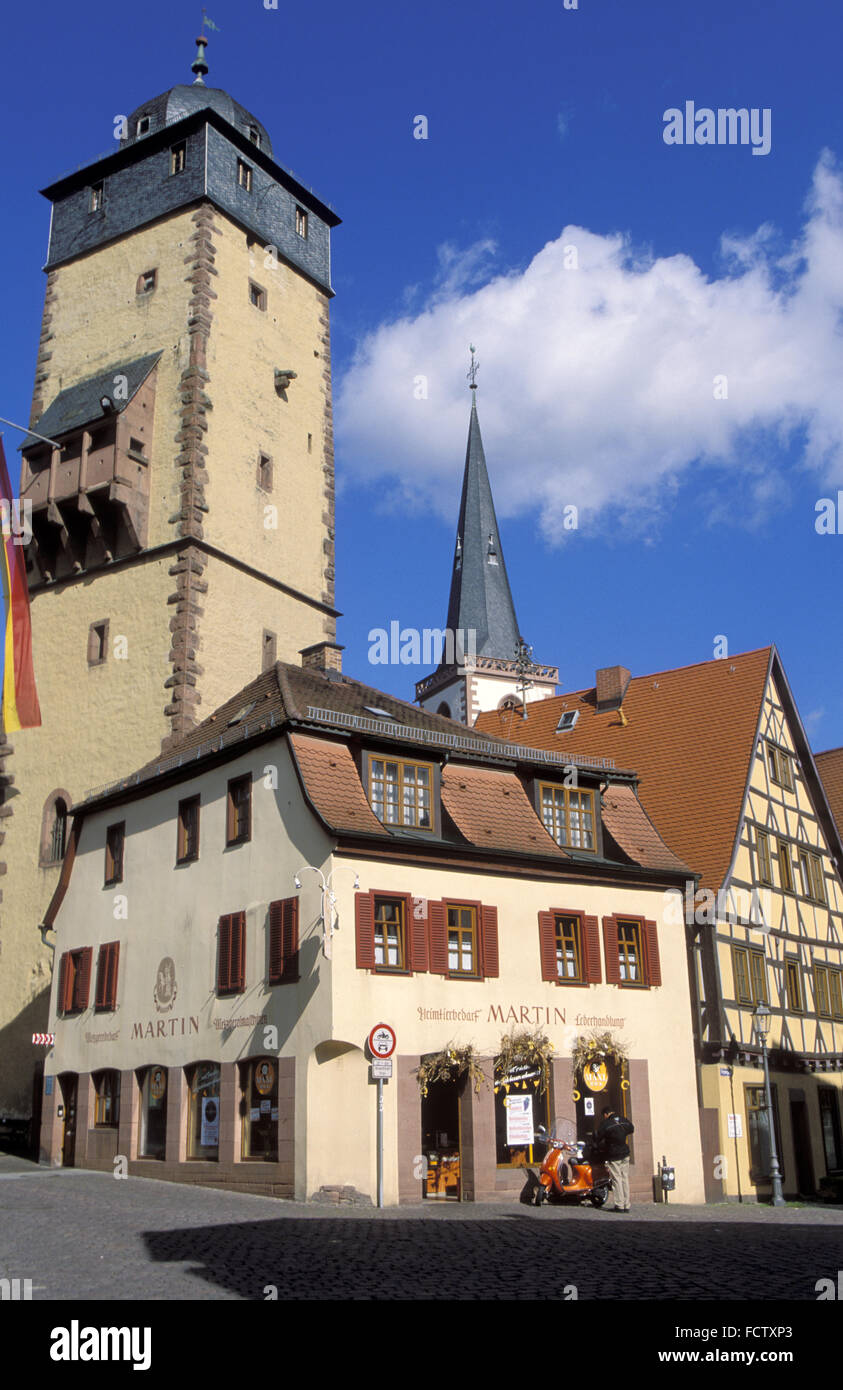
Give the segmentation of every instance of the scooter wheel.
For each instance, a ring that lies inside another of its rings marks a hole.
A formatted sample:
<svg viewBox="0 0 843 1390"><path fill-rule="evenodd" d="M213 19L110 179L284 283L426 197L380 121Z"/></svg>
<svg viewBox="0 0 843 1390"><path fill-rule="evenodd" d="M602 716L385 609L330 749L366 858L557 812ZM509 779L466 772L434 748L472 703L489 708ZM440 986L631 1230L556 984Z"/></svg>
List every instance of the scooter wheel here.
<svg viewBox="0 0 843 1390"><path fill-rule="evenodd" d="M609 1194L608 1188L600 1188L592 1191L589 1199L592 1205L596 1208L602 1208L607 1202Z"/></svg>
<svg viewBox="0 0 843 1390"><path fill-rule="evenodd" d="M547 1199L548 1194L546 1190L543 1186L539 1185L534 1197L534 1204L537 1208L541 1208Z"/></svg>

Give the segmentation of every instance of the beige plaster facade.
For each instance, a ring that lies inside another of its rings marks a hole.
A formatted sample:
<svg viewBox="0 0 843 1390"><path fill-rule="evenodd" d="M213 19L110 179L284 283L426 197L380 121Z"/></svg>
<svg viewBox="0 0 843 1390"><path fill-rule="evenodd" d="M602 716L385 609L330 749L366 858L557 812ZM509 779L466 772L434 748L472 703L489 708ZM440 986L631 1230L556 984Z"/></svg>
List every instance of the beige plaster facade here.
<svg viewBox="0 0 843 1390"><path fill-rule="evenodd" d="M283 735L194 776L85 815L69 885L56 917L56 954L92 947L95 973L99 946L120 940L116 1008L94 1010L93 975L88 1009L68 1017L57 1010L58 971L49 1012L57 1043L48 1058L41 1159L62 1162L64 1075L79 1077L76 1162L108 1168L117 1154L126 1156L129 1172L249 1188L307 1200L326 1188L352 1189L363 1198L376 1198L376 1100L364 1047L370 1030L379 1022L391 1023L398 1037L394 1079L385 1086L385 1202L417 1201L422 1197L422 1104L414 1072L421 1056L453 1044L473 1043L490 1076L502 1035L516 1027L543 1028L555 1048L550 1119L574 1115L571 1049L575 1036L605 1026L630 1047L630 1105L636 1129L633 1199L652 1200L655 1166L664 1154L677 1170L676 1201L701 1201L703 1180L684 930L662 921L674 895L659 889L504 871L384 860L364 849L338 848L308 808ZM497 977L463 981L419 970L398 976L357 965L356 914L359 894L408 894L415 900L481 900L497 909L500 955ZM662 985L653 988L552 984L541 979L538 913L552 909L637 914L657 921ZM459 1100L464 1196L515 1202L524 1184L524 1170L495 1163L494 1092L466 1089ZM240 1064L258 1057L276 1058L288 1090L278 1098L278 1160L264 1163L242 1157L243 1114L236 1100ZM213 1163L185 1158L188 1068L201 1060L221 1066L219 1156ZM148 1066L168 1067L170 1094L166 1155L158 1161L138 1157L139 1080ZM271 901L299 898L299 976L295 982L269 986L267 928ZM217 989L218 919L237 910L246 913L246 956L243 992L221 997ZM227 781L247 771L252 779L252 840L225 849ZM92 1122L91 1075L103 1066L121 1073L120 1125L108 1131ZM199 859L175 866L177 803L196 794L201 798ZM106 827L124 819L126 828L123 882L103 888ZM324 873L335 895L335 926L325 956L320 877L306 864ZM173 962L177 996L165 1012L154 998L159 967L168 958Z"/></svg>

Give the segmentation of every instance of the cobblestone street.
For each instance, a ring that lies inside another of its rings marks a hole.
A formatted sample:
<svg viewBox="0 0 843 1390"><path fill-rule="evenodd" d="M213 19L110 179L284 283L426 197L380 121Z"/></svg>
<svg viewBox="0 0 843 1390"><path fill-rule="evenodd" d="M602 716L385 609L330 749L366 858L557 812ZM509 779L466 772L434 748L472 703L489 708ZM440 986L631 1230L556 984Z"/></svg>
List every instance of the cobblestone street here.
<svg viewBox="0 0 843 1390"><path fill-rule="evenodd" d="M843 1209L811 1206L774 1209L752 1205L638 1207L628 1217L587 1209L534 1209L519 1205L429 1204L380 1211L305 1205L142 1179L116 1180L109 1175L77 1170L49 1170L0 1155L0 1276L32 1280L33 1299L262 1300L267 1286L276 1286L279 1299L563 1300L576 1288L578 1299L816 1301L816 1283L843 1268Z"/></svg>

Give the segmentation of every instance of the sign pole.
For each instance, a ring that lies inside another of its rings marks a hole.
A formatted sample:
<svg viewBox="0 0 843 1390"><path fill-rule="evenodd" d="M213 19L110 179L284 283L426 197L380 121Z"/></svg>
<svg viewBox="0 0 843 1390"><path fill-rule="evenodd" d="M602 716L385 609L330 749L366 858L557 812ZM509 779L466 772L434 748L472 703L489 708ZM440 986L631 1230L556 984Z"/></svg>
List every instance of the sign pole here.
<svg viewBox="0 0 843 1390"><path fill-rule="evenodd" d="M382 1209L384 1205L383 1158L383 1091L384 1083L382 1078L378 1078L377 1083L377 1207Z"/></svg>

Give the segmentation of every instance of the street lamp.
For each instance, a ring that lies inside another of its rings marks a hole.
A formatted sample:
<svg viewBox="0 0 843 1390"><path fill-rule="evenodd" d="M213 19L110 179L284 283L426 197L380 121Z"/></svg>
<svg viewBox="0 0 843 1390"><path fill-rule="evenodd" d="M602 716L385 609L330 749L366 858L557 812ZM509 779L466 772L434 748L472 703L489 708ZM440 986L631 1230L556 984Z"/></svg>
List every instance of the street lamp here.
<svg viewBox="0 0 843 1390"><path fill-rule="evenodd" d="M331 886L332 874L326 878L321 868L310 865L303 865L294 876L294 885L297 891L302 887L300 876L305 871L309 870L319 875L321 882L321 901L320 920L323 930L322 944L324 957L331 959L331 940L334 933L338 928L336 908L336 896Z"/></svg>
<svg viewBox="0 0 843 1390"><path fill-rule="evenodd" d="M776 1145L775 1129L770 1084L767 1045L767 1038L772 1020L771 1009L760 1001L753 1012L753 1026L761 1046L764 1070L766 1105L770 1146L770 1173L772 1193L772 1206L785 1206Z"/></svg>

